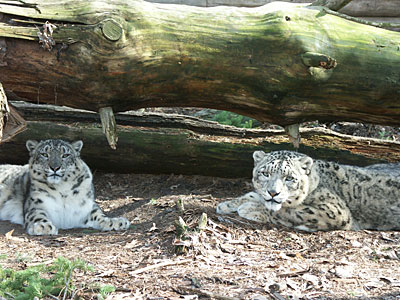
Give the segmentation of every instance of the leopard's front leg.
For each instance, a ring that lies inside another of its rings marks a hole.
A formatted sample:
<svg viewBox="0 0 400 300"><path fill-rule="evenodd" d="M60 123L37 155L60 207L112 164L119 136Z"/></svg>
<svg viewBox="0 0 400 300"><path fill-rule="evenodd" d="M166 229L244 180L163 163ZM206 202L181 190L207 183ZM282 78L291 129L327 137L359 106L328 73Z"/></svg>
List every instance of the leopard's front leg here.
<svg viewBox="0 0 400 300"><path fill-rule="evenodd" d="M340 198L328 191L325 192L321 193L320 192L317 198L308 200L306 204L297 205L296 207L283 207L278 211L270 214L271 222L299 230L311 232L321 230L321 231L338 230L350 230L356 228L349 210Z"/></svg>
<svg viewBox="0 0 400 300"><path fill-rule="evenodd" d="M117 217L111 218L106 216L100 208L96 204L89 215L87 219L84 223L85 226L104 231L119 230L125 230L129 228L131 224L126 218L122 217Z"/></svg>
<svg viewBox="0 0 400 300"><path fill-rule="evenodd" d="M217 205L216 212L219 214L227 214L237 212L240 217L257 222L262 223L269 223L268 212L265 206L262 202L260 195L254 192L250 192L242 196L229 201L223 202Z"/></svg>
<svg viewBox="0 0 400 300"><path fill-rule="evenodd" d="M242 196L229 201L222 202L217 205L216 212L219 214L228 214L232 213L237 212L239 207L245 203L250 202L259 202L261 198L260 197L257 193L253 192L250 192Z"/></svg>
<svg viewBox="0 0 400 300"><path fill-rule="evenodd" d="M57 235L58 231L57 227L51 222L45 210L38 208L29 208L25 214L24 222L26 230L29 235Z"/></svg>

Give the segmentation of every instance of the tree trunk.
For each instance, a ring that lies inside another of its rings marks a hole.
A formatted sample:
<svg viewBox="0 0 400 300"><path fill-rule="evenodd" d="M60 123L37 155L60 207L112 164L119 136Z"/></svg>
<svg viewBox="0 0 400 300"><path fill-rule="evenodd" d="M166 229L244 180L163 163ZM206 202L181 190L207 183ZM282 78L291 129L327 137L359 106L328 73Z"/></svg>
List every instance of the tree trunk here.
<svg viewBox="0 0 400 300"><path fill-rule="evenodd" d="M194 106L229 110L264 121L284 125L317 119L323 121L346 120L400 126L400 34L352 22L333 15L323 7L308 7L303 4L283 3L272 3L256 8L242 8L224 7L203 8L180 5L158 4L139 1L70 1L30 0L26 1L2 0L0 6L0 37L4 37L0 51L0 78L10 99L22 99L37 103L48 103L98 111L104 107L110 107L117 112L144 107L167 106ZM38 38L41 45L48 50L40 49Z"/></svg>
<svg viewBox="0 0 400 300"><path fill-rule="evenodd" d="M11 142L3 143L0 148L0 163L12 163L25 164L28 160L28 153L25 146L26 139L35 139L58 138L72 141L80 139L84 141L82 156L91 168L116 172L193 174L226 177L250 177L253 165L252 154L255 150L271 151L284 149L293 151L293 147L283 131L248 129L243 129L220 125L214 122L204 121L194 117L149 113L117 114L116 119L118 124L119 140L117 151L110 149L102 131L98 114L59 107L44 105L28 105L15 103L17 107L28 121L27 130L15 137ZM354 165L368 165L374 163L392 161L400 161L400 143L380 140L354 137L333 132L328 129L306 129L301 131L303 139L299 150L315 158L331 160Z"/></svg>

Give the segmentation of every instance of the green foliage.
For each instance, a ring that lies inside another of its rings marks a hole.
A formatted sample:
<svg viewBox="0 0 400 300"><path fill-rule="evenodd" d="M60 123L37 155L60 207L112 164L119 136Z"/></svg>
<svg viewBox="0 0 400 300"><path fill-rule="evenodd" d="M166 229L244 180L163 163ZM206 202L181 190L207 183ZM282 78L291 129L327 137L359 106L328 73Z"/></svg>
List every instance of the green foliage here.
<svg viewBox="0 0 400 300"><path fill-rule="evenodd" d="M97 295L98 300L104 300L108 295L116 290L114 286L110 285L105 285L99 288L99 293Z"/></svg>
<svg viewBox="0 0 400 300"><path fill-rule="evenodd" d="M245 116L240 115L227 111L221 111L213 116L212 120L224 125L228 125L237 127L246 128L253 128L254 125L259 125L259 122L255 120Z"/></svg>
<svg viewBox="0 0 400 300"><path fill-rule="evenodd" d="M17 252L16 255L16 260L17 262L21 262L26 263L32 261L32 257L33 258L31 253L21 253Z"/></svg>
<svg viewBox="0 0 400 300"><path fill-rule="evenodd" d="M154 198L151 198L150 203L149 201L150 205L157 205L158 203L157 202L158 200Z"/></svg>
<svg viewBox="0 0 400 300"><path fill-rule="evenodd" d="M6 269L0 266L0 296L17 300L29 300L35 297L41 299L46 296L58 297L60 295L70 296L74 294L75 287L73 285L73 272L77 269L84 271L93 271L93 268L83 261L78 259L71 261L63 257L58 257L51 265L40 265L29 267L24 270L16 271L12 269Z"/></svg>

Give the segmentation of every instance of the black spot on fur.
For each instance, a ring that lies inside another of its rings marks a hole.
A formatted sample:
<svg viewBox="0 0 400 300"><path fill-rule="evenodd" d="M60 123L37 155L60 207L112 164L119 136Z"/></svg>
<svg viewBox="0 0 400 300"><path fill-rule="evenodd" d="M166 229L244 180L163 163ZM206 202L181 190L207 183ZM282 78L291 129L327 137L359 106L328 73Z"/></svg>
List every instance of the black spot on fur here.
<svg viewBox="0 0 400 300"><path fill-rule="evenodd" d="M335 219L335 214L331 212L326 212L327 217L333 220Z"/></svg>
<svg viewBox="0 0 400 300"><path fill-rule="evenodd" d="M308 207L307 207L303 209L304 212L312 215L315 213Z"/></svg>
<svg viewBox="0 0 400 300"><path fill-rule="evenodd" d="M84 175L83 175L79 177L78 176L77 183L72 187L72 191L73 190L79 187L82 183L84 179Z"/></svg>
<svg viewBox="0 0 400 300"><path fill-rule="evenodd" d="M79 193L79 191L78 190L74 190L73 193L73 195L78 195Z"/></svg>

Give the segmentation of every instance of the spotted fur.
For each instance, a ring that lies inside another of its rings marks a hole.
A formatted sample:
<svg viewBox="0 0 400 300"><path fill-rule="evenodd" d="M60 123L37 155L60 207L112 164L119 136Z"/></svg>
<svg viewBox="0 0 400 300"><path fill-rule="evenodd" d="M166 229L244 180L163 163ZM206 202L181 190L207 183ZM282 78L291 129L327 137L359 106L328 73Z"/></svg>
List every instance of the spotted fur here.
<svg viewBox="0 0 400 300"><path fill-rule="evenodd" d="M26 145L30 155L29 164L23 166L7 165L0 165L0 220L7 220L24 226L29 235L51 235L58 234L58 229L82 228L89 227L105 231L114 230L126 230L130 225L128 220L122 217L112 218L106 217L95 201L95 194L92 179L92 174L89 168L80 157L80 152L83 145L82 141L77 141L71 144L61 140L46 140L41 142L27 141Z"/></svg>
<svg viewBox="0 0 400 300"><path fill-rule="evenodd" d="M243 218L263 223L271 223L305 231L330 230L358 230L362 229L385 230L400 230L400 164L382 164L365 167L348 166L326 161L315 160L303 154L289 151L278 151L267 154L262 151L256 151L253 156L255 164L253 171L253 181L254 191L233 200L220 203L217 207L217 213L224 214L236 212Z"/></svg>

